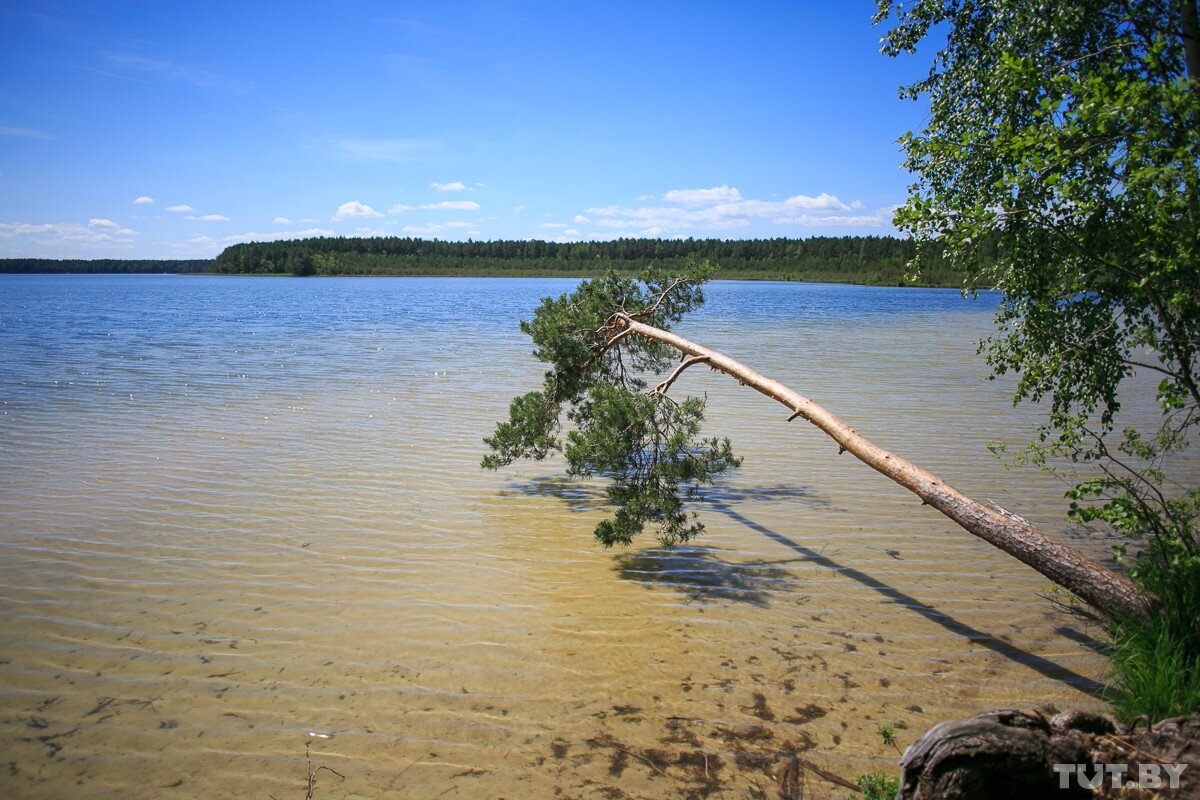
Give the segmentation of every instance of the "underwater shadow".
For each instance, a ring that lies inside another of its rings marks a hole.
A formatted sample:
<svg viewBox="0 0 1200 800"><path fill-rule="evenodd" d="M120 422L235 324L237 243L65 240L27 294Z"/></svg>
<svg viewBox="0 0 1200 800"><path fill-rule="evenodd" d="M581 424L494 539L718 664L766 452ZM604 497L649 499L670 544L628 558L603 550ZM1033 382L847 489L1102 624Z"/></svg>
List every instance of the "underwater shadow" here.
<svg viewBox="0 0 1200 800"><path fill-rule="evenodd" d="M706 488L703 493L706 501L716 504L727 504L743 502L777 502L786 501L799 504L809 509L830 512L845 512L844 508L837 506L808 486L798 485L777 484L764 486L751 486L718 485Z"/></svg>
<svg viewBox="0 0 1200 800"><path fill-rule="evenodd" d="M569 510L578 512L603 509L609 504L604 490L600 484L562 475L533 477L528 480L508 483L500 492L501 496L514 494L532 497L549 497L563 502ZM756 486L738 486L722 483L702 488L703 501L728 504L743 502L792 502L812 510L841 512L846 510L835 505L808 486L783 484Z"/></svg>
<svg viewBox="0 0 1200 800"><path fill-rule="evenodd" d="M1056 627L1055 632L1098 654L1106 657L1111 654L1112 645L1087 633L1068 626Z"/></svg>
<svg viewBox="0 0 1200 800"><path fill-rule="evenodd" d="M1052 680L1063 682L1093 697L1101 697L1105 688L1103 684L1039 655L1027 651L958 620L946 613L879 580L856 568L842 564L817 551L803 545L744 516L726 503L712 502L710 507L735 521L800 554L807 560L840 573L951 632L982 646L1020 665L1027 667Z"/></svg>
<svg viewBox="0 0 1200 800"><path fill-rule="evenodd" d="M681 546L671 549L659 548L614 553L615 568L622 579L672 589L689 598L684 604L713 602L717 600L734 601L762 607L768 606L772 594L792 588L799 580L793 571L777 565L804 561L798 558L774 562L735 562L724 560L711 548Z"/></svg>
<svg viewBox="0 0 1200 800"><path fill-rule="evenodd" d="M580 512L605 508L607 501L604 491L597 486L561 475L536 477L527 481L511 482L500 491L501 496L513 494L535 497L549 497L562 501L570 511Z"/></svg>

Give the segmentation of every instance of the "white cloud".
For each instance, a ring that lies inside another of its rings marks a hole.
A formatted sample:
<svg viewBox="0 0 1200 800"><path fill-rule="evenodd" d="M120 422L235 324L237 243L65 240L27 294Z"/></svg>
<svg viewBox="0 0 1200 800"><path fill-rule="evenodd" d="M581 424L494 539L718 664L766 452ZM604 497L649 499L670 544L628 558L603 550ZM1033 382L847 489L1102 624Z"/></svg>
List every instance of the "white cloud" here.
<svg viewBox="0 0 1200 800"><path fill-rule="evenodd" d="M116 234L125 235L133 235L137 233L130 229L124 228L115 222L111 220L103 218L94 218L89 220L88 226L92 228L97 228L110 231Z"/></svg>
<svg viewBox="0 0 1200 800"><path fill-rule="evenodd" d="M723 185L722 186L705 189L677 189L666 192L662 199L668 202L690 205L704 205L718 203L738 202L743 199L738 189Z"/></svg>
<svg viewBox="0 0 1200 800"><path fill-rule="evenodd" d="M466 189L466 186L460 181L456 181L447 183L431 182L430 187L439 191L462 191Z"/></svg>
<svg viewBox="0 0 1200 800"><path fill-rule="evenodd" d="M472 201L443 201L438 203L425 205L421 208L430 209L444 209L466 211L475 211L480 209L479 203Z"/></svg>
<svg viewBox="0 0 1200 800"><path fill-rule="evenodd" d="M179 204L175 205L169 206L164 210L171 212L193 212L196 210L189 205L183 204Z"/></svg>
<svg viewBox="0 0 1200 800"><path fill-rule="evenodd" d="M10 223L0 223L0 237L6 238L23 237L32 237L44 242L55 242L80 246L120 245L132 242L127 236L136 235L136 231L124 228L108 219L91 219L87 225L72 223L48 223L44 224Z"/></svg>
<svg viewBox="0 0 1200 800"><path fill-rule="evenodd" d="M463 221L455 221L443 223L431 223L421 226L410 225L402 227L401 232L414 236L436 236L445 232L457 230L470 229L474 227L474 223Z"/></svg>
<svg viewBox="0 0 1200 800"><path fill-rule="evenodd" d="M672 189L662 196L666 204L628 207L613 205L585 209L584 213L574 216L575 223L594 225L606 230L605 236L677 236L696 229L718 231L742 228L758 223L806 227L883 227L889 224L892 215L886 208L873 213L851 213L865 208L861 202L846 203L834 195L823 192L813 196L798 194L781 201L771 201L745 198L737 188L722 185L705 189Z"/></svg>
<svg viewBox="0 0 1200 800"><path fill-rule="evenodd" d="M230 218L226 216L218 214L209 214L198 217L203 221L217 222L230 221Z"/></svg>
<svg viewBox="0 0 1200 800"><path fill-rule="evenodd" d="M802 195L798 195L788 198L784 203L790 208L797 208L811 210L844 211L848 211L852 206L844 203L835 196L822 192L819 196L813 197ZM855 201L857 208L862 206L861 202Z"/></svg>
<svg viewBox="0 0 1200 800"><path fill-rule="evenodd" d="M277 224L292 224L292 220L288 218L280 216L276 216L273 221Z"/></svg>
<svg viewBox="0 0 1200 800"><path fill-rule="evenodd" d="M440 201L442 202L426 204L415 206L411 205L399 204L394 205L388 208L388 213L393 214L403 213L414 210L444 210L475 211L480 209L480 205L476 202L472 201Z"/></svg>
<svg viewBox="0 0 1200 800"><path fill-rule="evenodd" d="M199 235L187 240L191 243L196 244L211 244L216 241L211 237L203 235Z"/></svg>
<svg viewBox="0 0 1200 800"><path fill-rule="evenodd" d="M384 216L369 206L357 201L350 201L340 205L331 220L336 221L353 218L370 217L377 217Z"/></svg>
<svg viewBox="0 0 1200 800"><path fill-rule="evenodd" d="M266 233L250 232L223 237L222 242L228 244L240 242L261 241L268 241L333 236L337 235L334 231L320 228L310 228L305 230L293 231L278 231Z"/></svg>
<svg viewBox="0 0 1200 800"><path fill-rule="evenodd" d="M521 213L527 208L523 205L517 205L512 208L512 213L517 214Z"/></svg>
<svg viewBox="0 0 1200 800"><path fill-rule="evenodd" d="M132 202L136 205L147 205L152 204L156 201L152 197L143 195L138 197Z"/></svg>

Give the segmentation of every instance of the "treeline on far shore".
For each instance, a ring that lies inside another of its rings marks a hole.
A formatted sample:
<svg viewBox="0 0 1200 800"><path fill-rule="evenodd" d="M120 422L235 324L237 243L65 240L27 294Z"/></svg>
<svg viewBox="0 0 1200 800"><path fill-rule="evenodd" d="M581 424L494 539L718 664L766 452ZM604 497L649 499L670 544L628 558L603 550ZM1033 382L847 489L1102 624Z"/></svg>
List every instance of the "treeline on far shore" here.
<svg viewBox="0 0 1200 800"><path fill-rule="evenodd" d="M215 261L209 259L187 260L149 259L65 259L9 258L0 260L0 273L22 273L137 274L167 273L174 274L210 272Z"/></svg>
<svg viewBox="0 0 1200 800"><path fill-rule="evenodd" d="M214 272L225 274L358 275L585 276L613 270L632 274L655 265L669 270L692 259L707 259L716 266L716 278L737 279L826 281L884 285L902 285L917 248L911 240L884 235L740 240L704 239L625 239L563 243L532 240L454 242L401 237L323 238L236 244L227 248L215 259ZM939 259L930 259L921 266L918 284L930 286L961 286L965 275Z"/></svg>
<svg viewBox="0 0 1200 800"><path fill-rule="evenodd" d="M935 256L922 259L915 282L909 279L917 245L910 240L885 235L738 240L706 239L629 239L564 243L530 240L456 242L396 237L327 237L235 244L225 249L215 260L159 260L103 259L94 260L0 259L0 273L209 273L233 275L466 276L502 277L591 276L612 270L635 274L650 266L670 270L698 258L714 263L717 279L793 280L885 285L962 286L967 274ZM983 247L984 262L996 256Z"/></svg>

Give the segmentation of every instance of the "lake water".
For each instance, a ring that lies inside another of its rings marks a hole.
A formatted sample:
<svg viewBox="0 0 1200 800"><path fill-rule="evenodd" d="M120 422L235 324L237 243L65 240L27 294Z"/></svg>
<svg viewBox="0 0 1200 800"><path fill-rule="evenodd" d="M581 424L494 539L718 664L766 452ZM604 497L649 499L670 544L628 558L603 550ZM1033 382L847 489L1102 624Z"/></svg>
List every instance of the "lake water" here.
<svg viewBox="0 0 1200 800"><path fill-rule="evenodd" d="M690 370L672 391L708 395L712 432L730 435L746 463L700 510L709 532L692 546L666 553L650 545L606 552L590 536L603 511L594 487L564 483L559 462L481 472L482 438L542 373L517 325L543 295L565 292L575 281L530 279L267 279L161 276L0 276L0 793L7 797L302 797L314 775L313 797L664 797L725 788L728 796L770 796L778 759L794 751L840 775L894 767L899 755L875 731L892 724L901 749L935 722L998 706L1091 706L1104 662L1088 648L1090 632L1037 596L1048 581L929 510L767 399L703 369ZM974 341L988 333L995 296L969 302L954 291L721 281L708 289L709 304L678 331L744 361L824 405L864 433L980 499L987 498L1064 534L1062 484L1032 471L1007 471L985 450L987 441L1028 439L1038 410L1011 407L1008 383L987 381ZM814 791L845 793L809 776Z"/></svg>

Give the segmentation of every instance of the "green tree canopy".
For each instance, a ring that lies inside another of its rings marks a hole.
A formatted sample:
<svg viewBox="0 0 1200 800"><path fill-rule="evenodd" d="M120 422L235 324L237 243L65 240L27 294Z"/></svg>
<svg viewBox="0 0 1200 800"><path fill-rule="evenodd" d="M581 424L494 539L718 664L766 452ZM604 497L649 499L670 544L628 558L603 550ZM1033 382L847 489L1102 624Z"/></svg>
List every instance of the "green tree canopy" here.
<svg viewBox="0 0 1200 800"><path fill-rule="evenodd" d="M581 283L574 292L545 300L521 329L534 340L536 358L549 365L542 389L513 399L507 421L499 424L493 436L485 440L491 451L482 461L484 468L497 469L520 459L542 460L555 451L564 454L569 475L607 477L607 495L616 512L595 527L595 536L606 546L629 543L649 523L657 526L657 538L666 546L689 540L703 529L702 523L684 505L704 485L740 464L728 440L700 437L705 402L690 396L678 402L667 394L668 381L648 391L648 377L666 371L674 361L675 351L662 343L621 332L619 314L667 330L685 314L704 303L701 286L710 271L708 265L694 265L675 279L649 272L637 280L613 274ZM572 428L564 433L562 420L565 415Z"/></svg>
<svg viewBox="0 0 1200 800"><path fill-rule="evenodd" d="M1159 373L1164 428L1148 438L1130 434L1120 446L1133 463L1155 465L1162 455L1185 447L1200 410L1200 87L1193 71L1200 56L1194 0L970 0L926 0L903 4L880 0L877 22L892 21L883 46L889 55L915 51L922 40L948 34L926 78L901 90L909 98L928 97L931 111L926 129L902 137L907 166L917 177L895 221L924 247L935 247L957 266L970 270L970 283L993 286L1005 292L998 318L1000 332L981 347L996 374L1017 373L1017 399L1048 400L1050 414L1041 440L1058 453L1099 465L1108 473L1079 492L1079 498L1103 496L1103 510L1075 508L1082 517L1101 515L1135 535L1152 535L1195 556L1196 488L1180 502L1166 502L1157 470L1115 464L1119 449L1107 443L1121 405L1120 387L1136 368ZM980 268L977 254L983 243L995 248L995 260Z"/></svg>
<svg viewBox="0 0 1200 800"><path fill-rule="evenodd" d="M927 126L902 138L907 165L916 178L895 221L923 247L932 247L970 274L968 285L991 285L1004 292L996 334L980 346L995 374L1017 374L1016 400L1046 400L1049 414L1039 436L1020 456L1053 470L1064 460L1085 474L1069 495L1073 516L1082 521L1102 520L1126 536L1138 554L1132 572L1164 605L1151 619L1113 626L1116 702L1123 713L1161 716L1192 711L1200 700L1200 494L1193 446L1200 413L1200 37L1196 0L879 0L876 21L892 23L883 41L886 54L914 53L924 41L940 44L927 77L901 90L904 97L929 99ZM1119 429L1123 384L1138 370L1157 374L1159 423L1153 430ZM995 260L979 268L978 252L994 246Z"/></svg>

